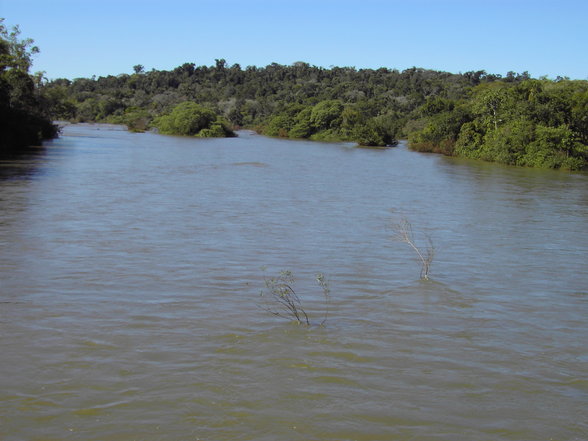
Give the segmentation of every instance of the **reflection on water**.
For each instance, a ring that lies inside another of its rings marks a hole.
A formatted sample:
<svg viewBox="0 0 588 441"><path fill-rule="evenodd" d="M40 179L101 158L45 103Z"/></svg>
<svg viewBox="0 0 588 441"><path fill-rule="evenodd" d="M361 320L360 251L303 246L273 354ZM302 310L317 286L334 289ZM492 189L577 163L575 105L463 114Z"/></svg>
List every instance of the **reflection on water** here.
<svg viewBox="0 0 588 441"><path fill-rule="evenodd" d="M187 440L408 440L587 440L585 409L588 402L587 309L588 175L513 168L414 153L402 146L386 150L356 149L349 145L273 140L242 131L239 138L206 140L128 133L115 126L66 126L62 137L35 154L0 161L0 375L0 433L3 440ZM265 265L270 275L287 268L297 276L296 288L310 314L322 312L321 292L314 283L315 272L327 274L333 294L328 326L305 328L274 318L258 306ZM407 245L391 241L390 221L403 214L410 219L416 232L430 234L437 249L430 282L418 281L420 269Z"/></svg>

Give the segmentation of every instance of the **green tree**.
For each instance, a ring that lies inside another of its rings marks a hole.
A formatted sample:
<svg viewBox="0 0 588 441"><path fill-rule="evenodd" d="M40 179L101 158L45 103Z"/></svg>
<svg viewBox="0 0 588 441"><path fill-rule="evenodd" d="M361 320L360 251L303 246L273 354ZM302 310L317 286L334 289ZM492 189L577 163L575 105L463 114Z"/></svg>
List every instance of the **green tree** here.
<svg viewBox="0 0 588 441"><path fill-rule="evenodd" d="M447 155L453 155L455 145L461 130L464 125L471 120L470 113L463 107L457 106L453 105L439 107L440 113L435 114L425 113L431 115L425 119L426 123L422 129L410 133L409 140L411 147L416 150L440 153Z"/></svg>
<svg viewBox="0 0 588 441"><path fill-rule="evenodd" d="M310 115L310 122L316 130L325 130L340 125L340 120L339 120L344 108L340 100L326 100L328 101L323 101L314 106Z"/></svg>
<svg viewBox="0 0 588 441"><path fill-rule="evenodd" d="M306 107L297 114L295 118L295 123L290 131L290 137L297 138L309 138L312 134L314 129L312 124L311 119L312 108Z"/></svg>
<svg viewBox="0 0 588 441"><path fill-rule="evenodd" d="M363 146L381 146L385 144L383 139L374 120L369 120L362 125L357 125L354 129L352 133L352 139L360 145Z"/></svg>
<svg viewBox="0 0 588 441"><path fill-rule="evenodd" d="M496 88L485 89L475 97L475 99L472 104L472 110L486 120L491 125L494 130L497 130L500 122L502 122L501 114L503 110L503 107L506 101L506 95L503 88L499 87L494 87Z"/></svg>
<svg viewBox="0 0 588 441"><path fill-rule="evenodd" d="M15 150L26 146L40 143L44 139L52 138L57 135L57 129L51 122L40 98L37 85L42 76L33 77L29 73L32 61L32 55L38 52L38 48L33 45L33 39L19 39L20 31L17 25L10 30L4 25L4 19L0 19L0 151Z"/></svg>
<svg viewBox="0 0 588 441"><path fill-rule="evenodd" d="M578 142L573 131L564 125L557 127L546 127L540 125L536 127L536 135L534 140L527 145L525 156L521 160L519 165L547 168L559 168L571 170L576 170L582 168L585 164L585 158L588 153L588 147Z"/></svg>
<svg viewBox="0 0 588 441"><path fill-rule="evenodd" d="M294 118L290 116L282 114L279 114L271 118L265 127L263 131L264 134L269 136L284 137L290 137L289 133L292 128L295 124Z"/></svg>
<svg viewBox="0 0 588 441"><path fill-rule="evenodd" d="M43 86L45 92L60 86L66 93L47 94L51 108L61 115L75 113L74 119L113 120L135 114L142 123L154 115L163 115L157 123L174 133L188 126L187 133L193 132L189 123L174 120L172 109L186 100L214 110L215 118L196 134L219 136L226 126L217 116L228 118L233 124L258 130L268 135L331 141L351 141L371 145L394 144L397 137L408 137L411 148L520 165L583 168L588 162L584 148L588 143L588 81L533 79L526 73L509 72L504 78L482 71L454 74L413 67L401 72L384 68L374 70L337 67L326 69L301 62L288 66L273 63L265 67L230 65L218 58L212 66L196 66L192 63L186 63L170 71L155 71L87 79L57 80ZM12 96L23 103L28 95L26 79L12 78L13 84L20 84ZM533 160L533 154L552 160ZM136 113L139 108L144 110L147 116ZM25 92L18 98L18 89Z"/></svg>
<svg viewBox="0 0 588 441"><path fill-rule="evenodd" d="M160 116L153 121L153 125L159 129L160 133L164 134L190 136L194 136L209 137L207 136L221 137L234 136L234 134L226 122L211 110L193 102L187 101L177 105L169 114Z"/></svg>
<svg viewBox="0 0 588 441"><path fill-rule="evenodd" d="M534 80L524 78L514 86L511 81L503 84L483 85L477 86L466 105L472 112L472 120L462 125L455 147L455 154L463 156L515 165L537 167L560 168L575 170L585 168L588 164L588 147L585 141L585 128L581 127L585 116L582 97L588 86L585 82Z"/></svg>
<svg viewBox="0 0 588 441"><path fill-rule="evenodd" d="M577 135L579 139L583 144L588 145L588 87L585 87L583 91L578 91L573 94L571 98L571 102L572 106L571 111L571 121L570 125Z"/></svg>

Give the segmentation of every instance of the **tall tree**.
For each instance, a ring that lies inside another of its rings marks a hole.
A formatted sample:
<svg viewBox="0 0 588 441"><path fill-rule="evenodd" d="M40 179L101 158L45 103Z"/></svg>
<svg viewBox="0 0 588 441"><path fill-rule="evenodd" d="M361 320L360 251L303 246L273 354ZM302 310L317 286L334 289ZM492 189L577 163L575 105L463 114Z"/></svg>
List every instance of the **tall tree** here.
<svg viewBox="0 0 588 441"><path fill-rule="evenodd" d="M0 19L0 152L17 150L26 146L40 143L44 139L56 136L57 130L46 115L38 91L38 83L41 82L42 75L33 76L28 73L32 63L32 55L39 52L32 39L19 39L20 31L17 25L10 30L4 25L4 19Z"/></svg>

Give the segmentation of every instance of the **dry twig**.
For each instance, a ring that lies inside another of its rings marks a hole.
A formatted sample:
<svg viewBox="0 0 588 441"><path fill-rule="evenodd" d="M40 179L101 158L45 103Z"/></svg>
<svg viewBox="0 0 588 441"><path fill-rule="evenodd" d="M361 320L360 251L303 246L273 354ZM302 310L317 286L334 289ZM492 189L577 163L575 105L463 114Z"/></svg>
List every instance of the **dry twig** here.
<svg viewBox="0 0 588 441"><path fill-rule="evenodd" d="M265 286L266 290L261 291L260 296L265 298L265 305L261 306L265 310L276 316L288 319L293 319L299 324L303 324L307 326L311 324L309 317L298 295L294 289L295 280L293 274L289 271L281 271L277 277L270 278L264 277ZM330 289L327 281L323 273L316 274L316 280L322 290L326 305L324 318L320 324L323 327L328 317L329 309Z"/></svg>
<svg viewBox="0 0 588 441"><path fill-rule="evenodd" d="M435 248L429 235L424 235L427 245L423 247L417 245L412 228L411 224L407 218L403 217L398 222L393 224L392 227L394 234L393 238L398 241L408 244L416 253L421 263L421 273L420 275L422 279L429 279L429 272L435 253Z"/></svg>

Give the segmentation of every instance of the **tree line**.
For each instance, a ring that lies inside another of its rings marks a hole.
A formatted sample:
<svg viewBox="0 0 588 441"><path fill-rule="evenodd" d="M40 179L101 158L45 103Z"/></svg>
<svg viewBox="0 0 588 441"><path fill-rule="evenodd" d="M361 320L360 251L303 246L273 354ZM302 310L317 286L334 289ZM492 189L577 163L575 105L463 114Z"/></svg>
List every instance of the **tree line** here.
<svg viewBox="0 0 588 441"><path fill-rule="evenodd" d="M520 73L510 72L504 77L481 70L457 74L418 68L400 71L393 69L358 69L351 67L322 68L302 62L285 65L273 63L265 67L230 65L223 59L217 59L214 66L197 66L193 63L186 63L170 71L151 70L147 73L141 64L134 67L134 73L96 78L60 79L42 84L42 90L54 117L78 121L99 121L126 124L132 131L161 126L162 116L178 114L186 102L196 103L214 113L215 128L208 127L204 135L227 136L227 126L251 128L270 136L332 141L349 140L365 146L394 145L397 139L407 139L414 149L525 166L560 168L575 170L586 168L588 160L588 82L558 78L554 80L531 78L527 72ZM163 133L174 133L164 127Z"/></svg>
<svg viewBox="0 0 588 441"><path fill-rule="evenodd" d="M300 61L288 66L273 63L263 68L252 66L244 68L237 64L228 66L224 59L218 59L214 66L197 66L193 63L186 63L170 71L151 70L147 73L141 65L134 66L134 73L88 79L80 78L73 80L59 79L44 84L44 94L51 103L53 115L57 118L79 121L99 121L123 123L137 130L143 129L159 116L171 113L176 106L186 101L194 102L212 110L234 126L253 128L272 136L324 139L348 139L371 145L389 144L404 134L403 129L413 111L430 96L443 95L455 100L464 94L465 90L478 82L495 80L497 76L481 72L461 75L416 68L400 71L383 68L375 70L347 67L321 68Z"/></svg>
<svg viewBox="0 0 588 441"><path fill-rule="evenodd" d="M201 136L232 136L234 128L250 128L270 136L331 141L350 141L367 146L394 145L398 139L408 139L410 148L524 166L559 168L574 170L585 169L588 164L588 81L559 78L552 80L546 78L534 79L527 73L508 72L505 76L490 74L482 70L456 74L413 67L402 71L394 69L357 69L353 67L316 67L304 62L282 65L273 63L265 67L230 65L223 59L217 59L211 67L188 62L171 70L147 70L141 65L134 65L133 73L87 78L46 80L28 74L31 40L19 41L3 32L1 51L12 53L30 49L20 70L27 87L20 87L18 81L4 79L14 75L15 67L5 68L0 64L0 92L11 94L14 103L19 103L38 117L79 122L103 122L123 124L135 132L157 127L161 133ZM33 130L38 136L50 134Z"/></svg>

